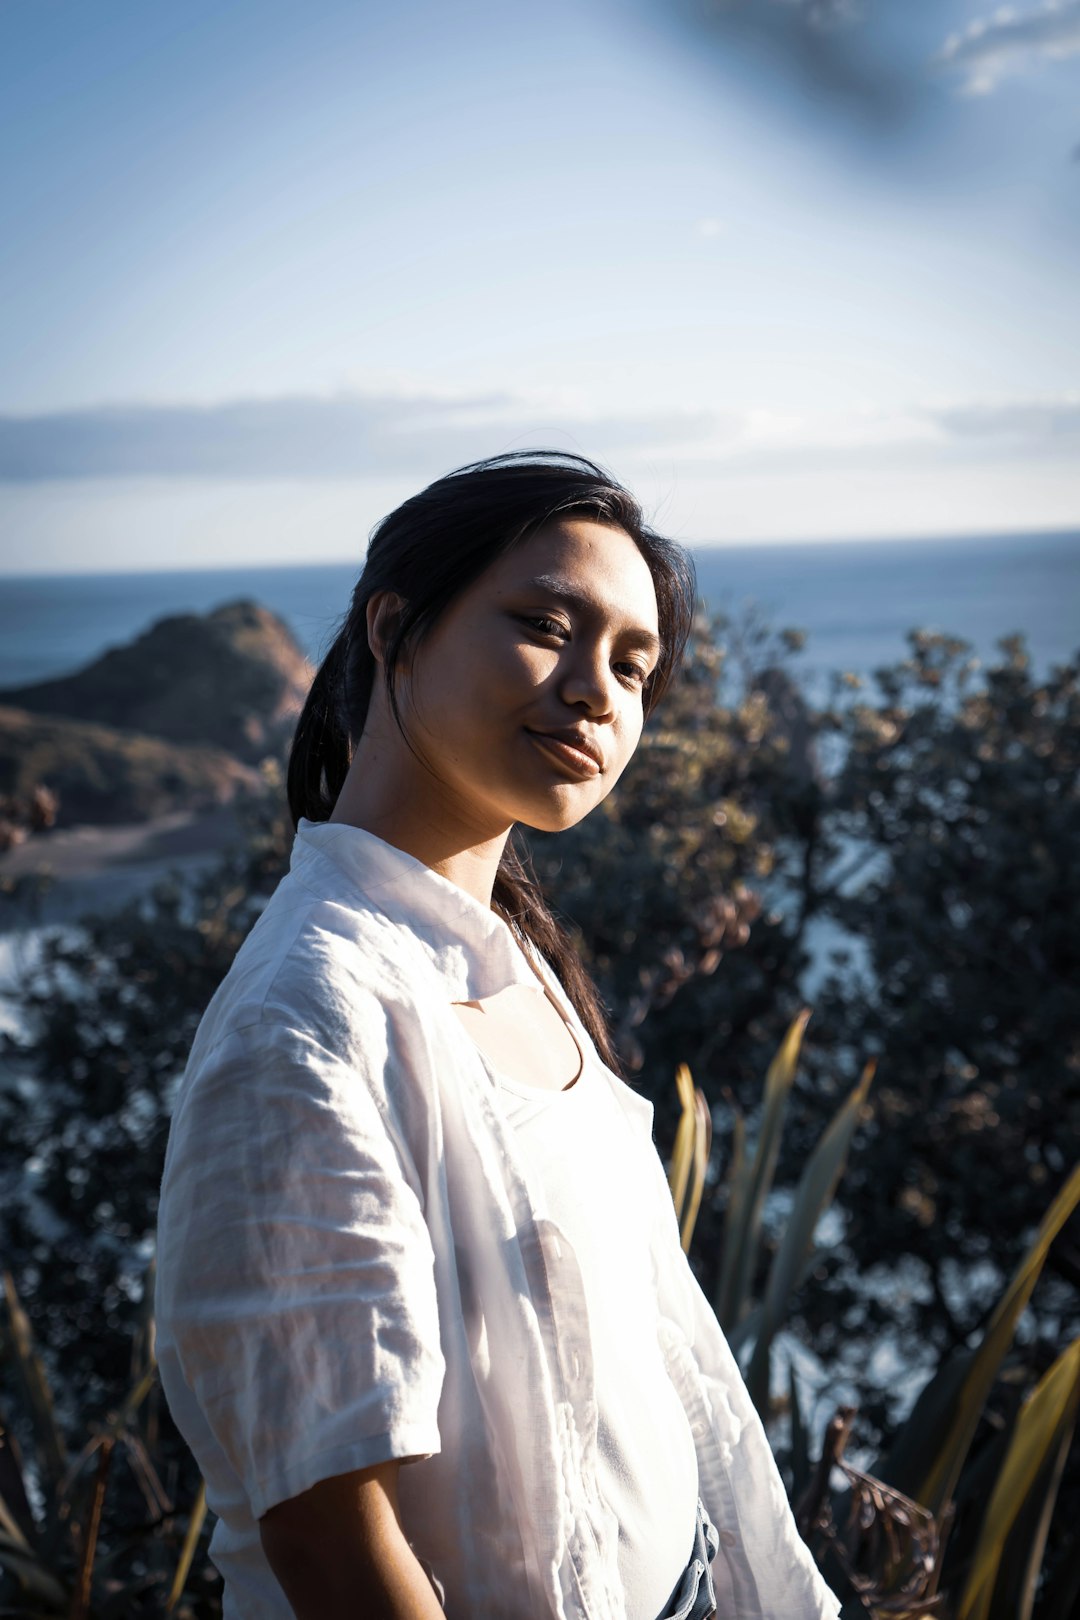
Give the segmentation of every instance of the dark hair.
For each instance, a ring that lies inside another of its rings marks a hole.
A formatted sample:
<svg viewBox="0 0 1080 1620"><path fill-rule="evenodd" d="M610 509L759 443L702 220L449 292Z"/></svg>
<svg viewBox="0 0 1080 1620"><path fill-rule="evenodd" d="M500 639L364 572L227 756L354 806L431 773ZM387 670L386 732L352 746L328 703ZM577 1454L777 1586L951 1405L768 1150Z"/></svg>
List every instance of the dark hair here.
<svg viewBox="0 0 1080 1620"><path fill-rule="evenodd" d="M405 648L418 646L445 609L506 551L555 518L581 515L622 530L634 541L650 569L657 599L661 654L644 692L646 714L652 711L678 667L692 623L696 591L693 563L683 548L651 531L636 500L599 467L584 458L560 453L530 451L503 455L463 467L434 482L383 519L372 532L365 564L343 624L316 675L297 725L288 768L288 799L293 820L327 821L341 790L367 714L377 666L367 640L367 605L376 592L393 591L404 601L385 648L383 668L395 714L394 672ZM597 992L517 849L508 839L493 890L493 908L549 961L606 1061L618 1065Z"/></svg>

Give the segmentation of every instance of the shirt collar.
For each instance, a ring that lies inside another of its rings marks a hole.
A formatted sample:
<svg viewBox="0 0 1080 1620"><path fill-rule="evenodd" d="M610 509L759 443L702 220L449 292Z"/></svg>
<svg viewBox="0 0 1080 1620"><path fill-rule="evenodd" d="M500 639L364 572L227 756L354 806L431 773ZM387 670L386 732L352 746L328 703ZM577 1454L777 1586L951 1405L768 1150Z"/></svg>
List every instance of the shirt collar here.
<svg viewBox="0 0 1080 1620"><path fill-rule="evenodd" d="M350 892L412 936L431 962L452 1001L482 1000L518 983L542 992L542 985L507 922L456 885L411 856L368 831L343 823L317 823L301 818L291 857L291 870L324 899L347 903Z"/></svg>

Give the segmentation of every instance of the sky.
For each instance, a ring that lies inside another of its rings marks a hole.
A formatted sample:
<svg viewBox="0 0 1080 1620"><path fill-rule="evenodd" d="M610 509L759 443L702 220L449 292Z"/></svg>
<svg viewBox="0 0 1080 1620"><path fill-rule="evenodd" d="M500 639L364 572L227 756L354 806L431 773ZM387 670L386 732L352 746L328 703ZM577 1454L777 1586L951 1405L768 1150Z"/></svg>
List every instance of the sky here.
<svg viewBox="0 0 1080 1620"><path fill-rule="evenodd" d="M1080 527L1080 0L1029 0L998 10L981 0L549 0L546 4L347 0L0 0L0 570L11 574L358 558L372 523L427 480L473 457L542 444L594 456L632 486L659 526L688 542L848 539Z"/></svg>

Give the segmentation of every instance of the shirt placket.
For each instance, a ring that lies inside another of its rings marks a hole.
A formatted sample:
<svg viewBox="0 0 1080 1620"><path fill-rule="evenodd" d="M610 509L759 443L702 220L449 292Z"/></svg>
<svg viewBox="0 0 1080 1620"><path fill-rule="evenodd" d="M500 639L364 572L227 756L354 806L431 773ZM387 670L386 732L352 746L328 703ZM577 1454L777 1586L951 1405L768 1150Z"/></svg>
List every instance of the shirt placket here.
<svg viewBox="0 0 1080 1620"><path fill-rule="evenodd" d="M599 1495L597 1465L597 1407L589 1315L581 1271L573 1248L555 1222L535 1215L519 1232L524 1262L554 1389L562 1466L561 1503L565 1552L573 1571L574 1612L601 1620L615 1620L623 1613L624 1601L617 1568L618 1523Z"/></svg>

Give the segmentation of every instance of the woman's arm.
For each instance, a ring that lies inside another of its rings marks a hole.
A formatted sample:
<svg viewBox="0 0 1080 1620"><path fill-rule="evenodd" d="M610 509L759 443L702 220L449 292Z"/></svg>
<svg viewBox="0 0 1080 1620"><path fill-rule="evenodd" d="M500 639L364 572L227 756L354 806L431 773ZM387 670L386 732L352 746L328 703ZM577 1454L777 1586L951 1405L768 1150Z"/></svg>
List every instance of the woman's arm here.
<svg viewBox="0 0 1080 1620"><path fill-rule="evenodd" d="M445 1620L444 1612L428 1578L401 1529L397 1490L399 1459L324 1480L300 1495L271 1508L259 1522L262 1545L268 1561L298 1620L354 1620L359 1613L367 1620Z"/></svg>

